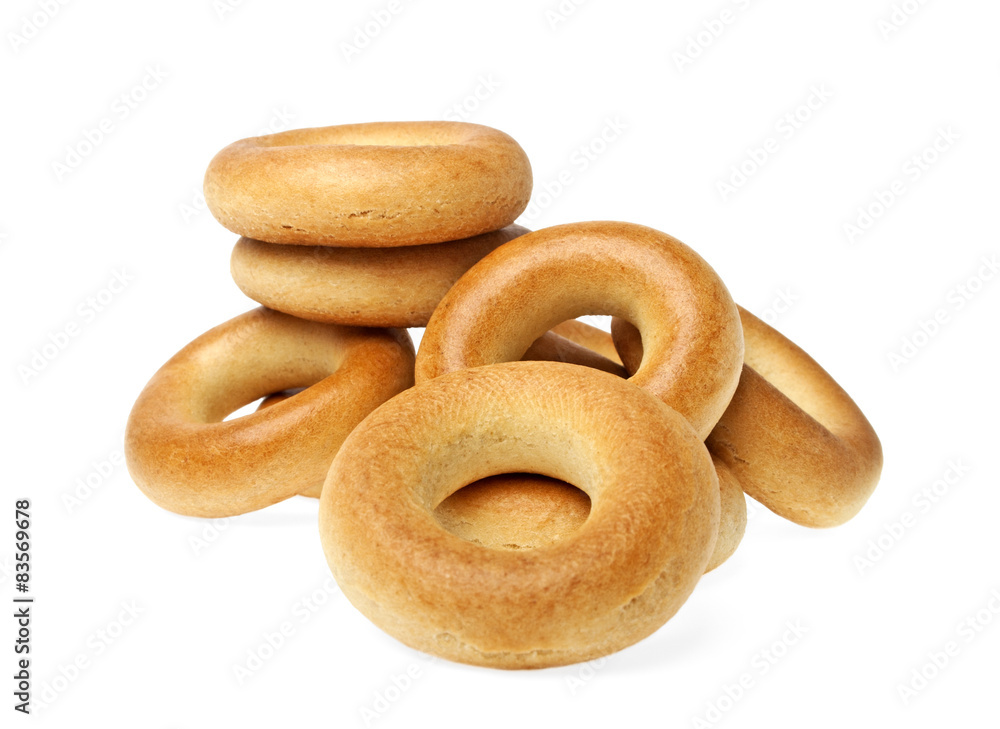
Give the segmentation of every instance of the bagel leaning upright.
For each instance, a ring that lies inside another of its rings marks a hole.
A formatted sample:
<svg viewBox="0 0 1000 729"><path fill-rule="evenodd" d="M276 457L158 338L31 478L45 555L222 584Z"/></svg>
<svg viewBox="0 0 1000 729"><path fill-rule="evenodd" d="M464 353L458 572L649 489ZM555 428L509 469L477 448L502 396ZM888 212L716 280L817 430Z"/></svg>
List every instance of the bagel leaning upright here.
<svg viewBox="0 0 1000 729"><path fill-rule="evenodd" d="M741 306L739 310L746 344L744 367L735 396L705 442L714 455L733 471L746 493L779 515L804 526L827 527L840 525L852 518L862 508L875 489L881 473L883 458L880 440L864 414L842 387L809 354ZM624 320L615 320L611 329L627 370L637 368L644 357L640 332Z"/></svg>
<svg viewBox="0 0 1000 729"><path fill-rule="evenodd" d="M157 371L140 394L130 414L126 430L125 456L132 479L149 498L164 508L185 515L209 517L231 516L258 509L303 492L318 491L343 440L370 411L413 384L413 346L408 334L403 330L351 328L302 320L259 307L206 332L185 347ZM224 420L231 412L261 397L292 388L307 388L294 397L238 419Z"/></svg>
<svg viewBox="0 0 1000 729"><path fill-rule="evenodd" d="M591 222L555 226L526 234L498 248L469 269L441 301L424 332L417 356L415 380L419 383L458 369L521 359L531 344L557 324L584 314L617 315L635 323L643 333L648 352L630 380L687 417L702 438L707 436L723 413L737 387L743 360L743 337L738 310L722 280L703 258L676 238L646 226L617 222Z"/></svg>

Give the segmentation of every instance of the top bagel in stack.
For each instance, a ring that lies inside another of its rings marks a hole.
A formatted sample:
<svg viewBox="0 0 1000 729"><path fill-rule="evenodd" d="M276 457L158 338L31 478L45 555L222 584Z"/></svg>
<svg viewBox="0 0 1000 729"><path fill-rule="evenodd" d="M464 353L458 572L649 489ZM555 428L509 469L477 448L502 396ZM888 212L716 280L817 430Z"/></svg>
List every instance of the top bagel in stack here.
<svg viewBox="0 0 1000 729"><path fill-rule="evenodd" d="M218 221L228 229L246 237L272 243L377 248L431 244L462 239L503 228L513 222L528 205L532 183L530 163L523 149L509 135L486 126L459 122L381 122L294 130L236 141L218 153L208 167L204 187L207 205Z"/></svg>

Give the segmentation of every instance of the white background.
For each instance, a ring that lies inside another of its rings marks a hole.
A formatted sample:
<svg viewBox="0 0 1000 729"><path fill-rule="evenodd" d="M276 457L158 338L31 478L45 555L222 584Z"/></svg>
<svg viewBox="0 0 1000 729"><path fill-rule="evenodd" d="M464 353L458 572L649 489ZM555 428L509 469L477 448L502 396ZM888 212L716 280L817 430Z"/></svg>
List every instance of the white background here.
<svg viewBox="0 0 1000 729"><path fill-rule="evenodd" d="M13 594L13 500L32 499L35 694L55 699L33 718L44 726L365 726L362 709L379 710L376 726L888 726L997 725L1000 627L991 591L1000 590L997 467L997 279L973 281L971 299L957 290L997 251L999 6L988 0L926 1L890 32L879 25L894 13L891 0L652 2L590 0L555 23L557 3L402 0L387 26L348 59L343 49L388 2L343 3L187 0L173 3L67 2L46 18L43 1L6 0L0 22L3 144L0 189L5 465L0 552L4 601ZM531 228L579 220L617 219L650 225L678 236L708 258L741 304L768 319L817 358L853 395L880 433L887 458L881 484L862 514L840 529L814 531L785 522L753 503L745 540L733 558L703 581L676 617L649 639L594 666L510 673L426 660L377 630L331 586L315 523L316 503L302 498L217 525L158 509L140 493L119 461L126 415L144 383L170 355L203 331L253 306L229 280L228 259L234 239L196 200L205 167L217 149L262 129L442 117L458 104L471 120L504 129L523 145L535 168L535 205L520 221ZM906 189L862 235L849 236L844 227L898 179ZM241 685L233 671L286 621L293 635ZM951 640L959 653L908 703L898 693ZM717 186L770 137L776 150L736 191L724 196ZM3 622L3 726L12 726L13 620ZM680 64L677 53L726 9L729 21L692 62ZM80 332L37 372L25 377L35 351L75 322ZM809 99L813 86L832 94L789 138L783 118ZM69 170L55 170L104 118L111 130ZM917 176L912 162L945 129L959 137ZM132 280L101 312L85 313L117 270ZM129 109L119 99L143 81L148 67L166 74L160 81ZM963 472L928 502L918 495L948 474L954 460ZM414 664L421 675L399 693L392 680ZM732 702L726 690L747 672L754 685ZM807 629L794 645L781 646L789 620ZM78 504L65 501L88 478L99 486ZM930 337L918 333L940 308L948 318ZM114 623L133 600L140 615L123 628ZM597 142L609 122L625 127L610 143ZM559 191L553 184L565 170L573 181ZM904 357L904 338L923 344ZM979 631L959 625L979 613ZM584 169L581 147L597 150ZM65 670L82 654L86 669Z"/></svg>

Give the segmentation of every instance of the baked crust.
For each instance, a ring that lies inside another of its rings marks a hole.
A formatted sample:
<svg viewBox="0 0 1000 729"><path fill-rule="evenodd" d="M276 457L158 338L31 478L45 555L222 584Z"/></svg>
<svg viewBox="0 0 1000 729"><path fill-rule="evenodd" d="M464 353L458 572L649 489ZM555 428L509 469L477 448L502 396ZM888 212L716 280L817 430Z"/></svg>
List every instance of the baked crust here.
<svg viewBox="0 0 1000 729"><path fill-rule="evenodd" d="M453 372L412 387L375 411L350 435L335 458L320 500L320 533L329 566L347 598L376 625L411 647L461 662L503 668L536 668L589 660L621 649L655 632L684 603L708 564L719 530L719 486L709 453L686 419L655 398L626 381L600 371L563 363L513 362ZM557 543L526 550L492 549L449 534L434 516L434 508L463 485L491 475L525 470L572 483L588 493L594 506L582 527Z"/></svg>
<svg viewBox="0 0 1000 729"><path fill-rule="evenodd" d="M240 140L224 148L210 162L204 181L205 198L210 211L223 226L240 235L270 243L348 247L393 247L431 244L468 238L511 225L528 205L532 187L531 167L525 152L511 136L490 127L462 122L382 122L301 129Z"/></svg>
<svg viewBox="0 0 1000 729"><path fill-rule="evenodd" d="M376 407L413 384L413 344L405 330L347 328L303 320L259 307L210 330L182 349L155 373L136 401L126 426L125 455L131 478L148 497L163 508L186 515L206 517L230 516L259 509L301 492L320 488L336 451L353 428ZM270 393L306 386L297 396L255 413L228 421L222 420L240 407Z"/></svg>

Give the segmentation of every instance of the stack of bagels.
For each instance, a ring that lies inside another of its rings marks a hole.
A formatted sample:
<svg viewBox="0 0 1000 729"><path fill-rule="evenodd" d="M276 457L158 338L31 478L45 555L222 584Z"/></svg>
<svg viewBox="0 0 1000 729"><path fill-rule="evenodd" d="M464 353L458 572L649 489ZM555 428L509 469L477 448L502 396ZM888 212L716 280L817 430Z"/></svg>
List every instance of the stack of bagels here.
<svg viewBox="0 0 1000 729"><path fill-rule="evenodd" d="M320 497L319 526L327 561L346 597L375 624L413 648L460 662L500 668L537 668L590 660L624 648L656 631L680 608L704 573L722 564L737 549L746 528L746 493L786 519L811 527L838 526L858 512L877 484L883 460L878 438L857 405L807 353L735 303L714 269L686 244L654 229L622 222L575 223L530 232L514 224L531 197L532 177L527 155L510 136L485 126L453 122L363 124L298 130L238 141L215 155L205 177L205 196L214 217L240 237L232 253L232 275L242 292L263 305L210 330L182 349L151 378L131 412L126 433L127 466L140 489L159 506L184 515L216 517L246 513L297 495ZM585 314L612 315L611 334L575 320ZM255 413L226 420L235 410L263 398ZM426 327L416 354L406 327Z"/></svg>

